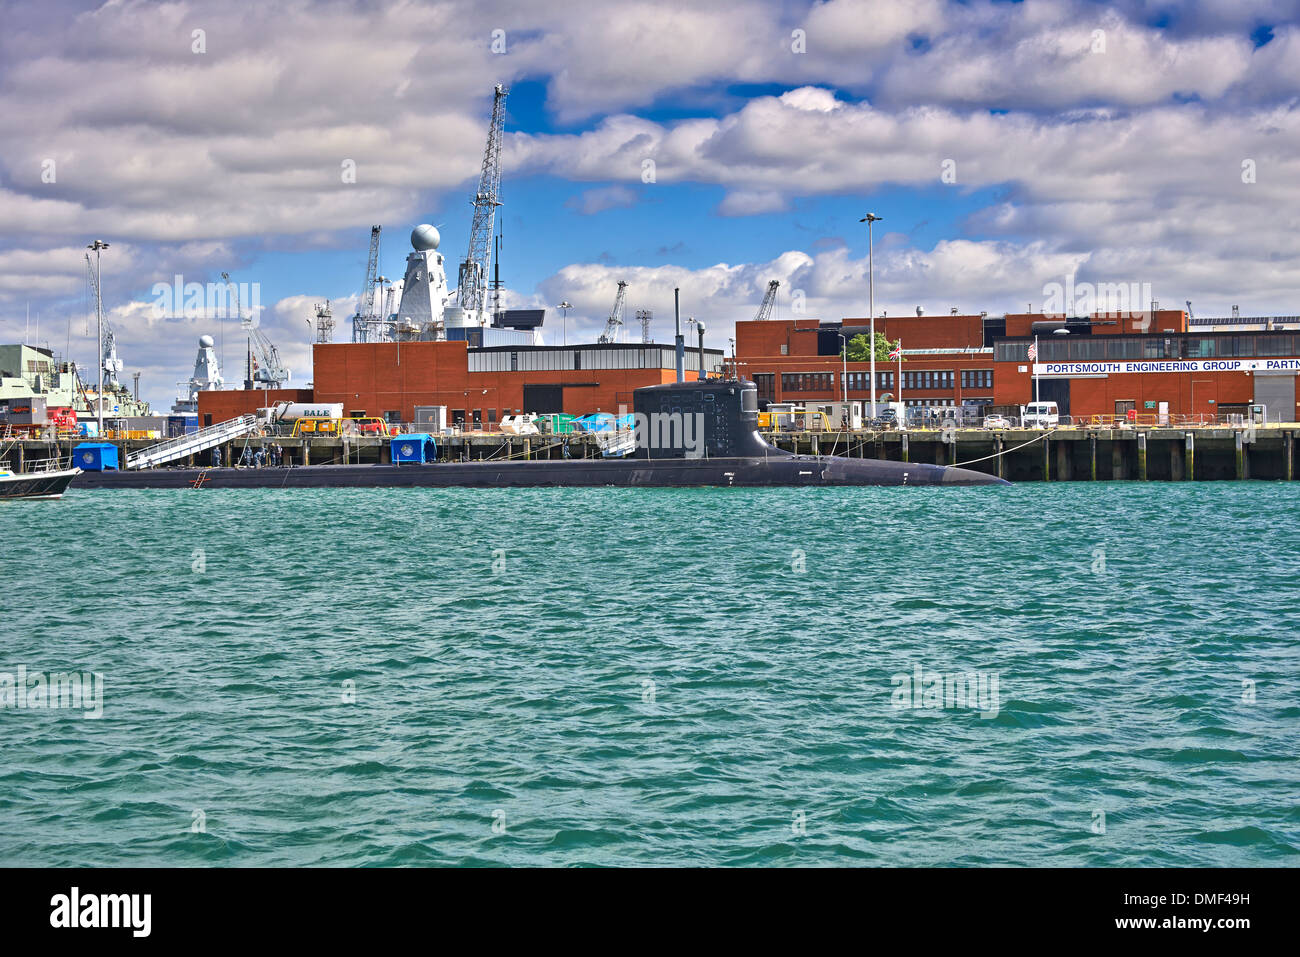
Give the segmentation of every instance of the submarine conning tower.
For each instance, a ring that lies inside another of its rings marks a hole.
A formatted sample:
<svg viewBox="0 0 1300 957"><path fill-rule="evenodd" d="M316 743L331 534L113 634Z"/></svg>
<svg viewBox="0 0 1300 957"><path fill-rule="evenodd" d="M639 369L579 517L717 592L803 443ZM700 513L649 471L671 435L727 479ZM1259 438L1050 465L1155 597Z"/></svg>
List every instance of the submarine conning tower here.
<svg viewBox="0 0 1300 957"><path fill-rule="evenodd" d="M684 382L643 387L635 390L633 404L637 419L637 458L669 458L783 456L791 454L767 444L758 433L758 388L752 380L715 380Z"/></svg>

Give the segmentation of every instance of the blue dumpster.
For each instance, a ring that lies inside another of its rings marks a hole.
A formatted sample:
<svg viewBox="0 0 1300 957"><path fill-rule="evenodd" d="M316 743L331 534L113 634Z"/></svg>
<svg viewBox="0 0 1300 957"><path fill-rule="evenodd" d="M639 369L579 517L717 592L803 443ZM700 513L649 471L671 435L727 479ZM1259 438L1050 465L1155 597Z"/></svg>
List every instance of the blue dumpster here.
<svg viewBox="0 0 1300 957"><path fill-rule="evenodd" d="M421 464L435 460L437 455L436 444L432 435L427 433L412 433L394 436L390 442L391 461L396 464L405 462Z"/></svg>
<svg viewBox="0 0 1300 957"><path fill-rule="evenodd" d="M110 443L81 443L73 448L73 466L87 471L119 470L119 456L117 447Z"/></svg>

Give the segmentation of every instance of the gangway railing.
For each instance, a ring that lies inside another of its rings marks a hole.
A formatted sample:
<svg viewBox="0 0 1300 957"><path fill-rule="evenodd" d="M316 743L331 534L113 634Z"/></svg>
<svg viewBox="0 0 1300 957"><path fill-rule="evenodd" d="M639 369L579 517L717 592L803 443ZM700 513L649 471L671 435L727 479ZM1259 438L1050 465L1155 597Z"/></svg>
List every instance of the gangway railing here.
<svg viewBox="0 0 1300 957"><path fill-rule="evenodd" d="M239 417L206 427L194 433L177 437L129 454L127 458L127 469L152 467L207 450L231 440L239 438L257 429L257 421L254 415L244 415Z"/></svg>

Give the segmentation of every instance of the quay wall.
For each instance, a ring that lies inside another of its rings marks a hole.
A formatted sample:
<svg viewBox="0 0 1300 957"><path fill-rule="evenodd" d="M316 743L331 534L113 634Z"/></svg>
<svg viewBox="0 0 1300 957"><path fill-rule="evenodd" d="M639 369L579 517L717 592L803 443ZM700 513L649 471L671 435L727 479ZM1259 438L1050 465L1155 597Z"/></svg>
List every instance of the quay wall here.
<svg viewBox="0 0 1300 957"><path fill-rule="evenodd" d="M1298 430L1262 427L1253 430L1242 428L987 430L970 429L837 432L767 432L766 437L773 445L791 452L962 466L1014 481L1195 481L1244 479L1295 480ZM570 458L598 458L600 452L592 436L511 436L498 433L467 433L437 438L439 460L518 459L563 459L566 440ZM378 437L250 437L225 444L222 463L229 464L247 447L252 449L279 444L288 464L389 463L389 439ZM0 455L0 464L16 471L26 471L31 463L57 455L67 458L79 440L13 440ZM127 453L154 445L154 440L118 440L119 458L125 464ZM175 462L175 466L198 467L210 464L210 451Z"/></svg>

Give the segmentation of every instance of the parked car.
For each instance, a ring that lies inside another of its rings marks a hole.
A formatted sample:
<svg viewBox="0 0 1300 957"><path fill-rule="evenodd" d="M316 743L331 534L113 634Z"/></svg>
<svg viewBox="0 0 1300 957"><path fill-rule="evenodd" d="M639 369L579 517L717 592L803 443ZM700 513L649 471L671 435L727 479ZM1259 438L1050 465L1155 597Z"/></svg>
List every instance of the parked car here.
<svg viewBox="0 0 1300 957"><path fill-rule="evenodd" d="M884 428L896 428L898 424L898 419L896 411L891 408L884 408L879 410L879 414L875 418L871 420L871 427L879 429Z"/></svg>
<svg viewBox="0 0 1300 957"><path fill-rule="evenodd" d="M1010 422L1005 416L998 414L994 414L985 417L983 424L984 428L989 429L1008 429L1012 426Z"/></svg>

